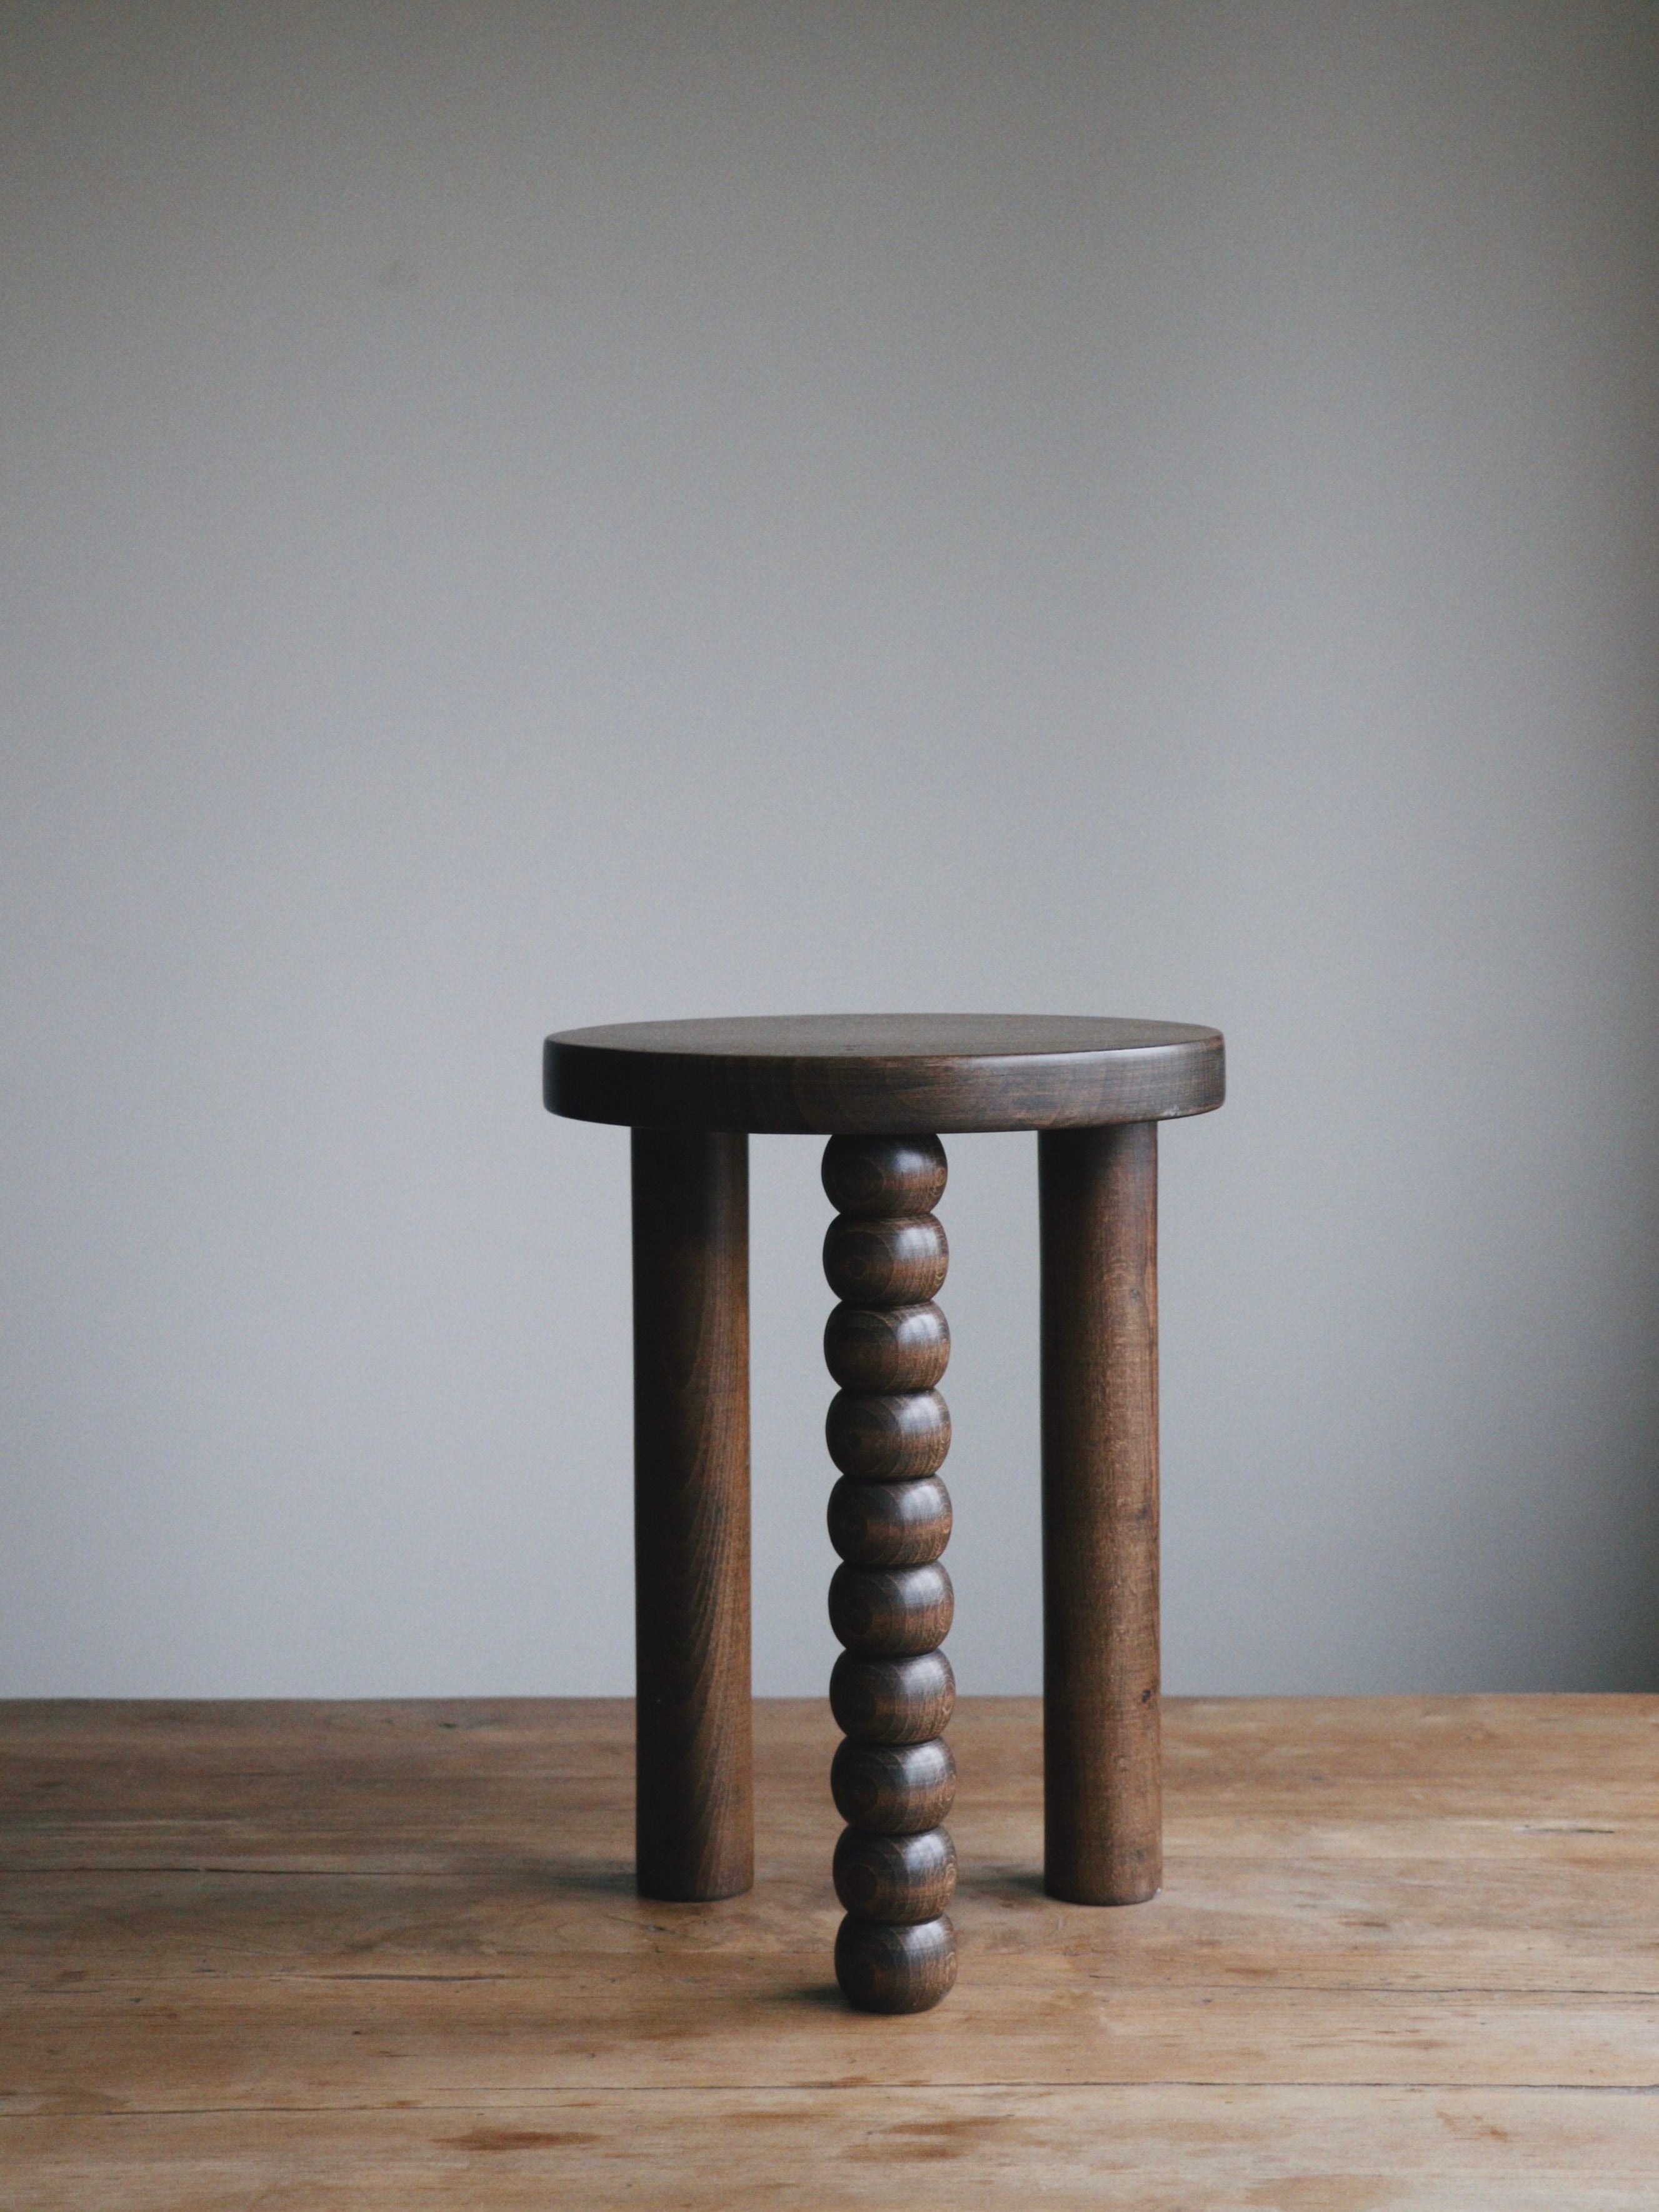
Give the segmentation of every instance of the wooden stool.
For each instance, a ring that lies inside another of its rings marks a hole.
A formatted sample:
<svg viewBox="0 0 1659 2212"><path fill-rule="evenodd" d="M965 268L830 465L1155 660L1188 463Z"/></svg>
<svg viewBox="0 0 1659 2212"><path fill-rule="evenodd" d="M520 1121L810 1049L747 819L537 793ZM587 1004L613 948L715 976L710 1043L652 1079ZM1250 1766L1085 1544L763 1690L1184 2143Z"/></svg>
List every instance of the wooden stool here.
<svg viewBox="0 0 1659 2212"><path fill-rule="evenodd" d="M855 2007L889 2013L926 2009L953 1985L955 1852L943 1826L957 1784L945 1733L956 1693L943 1644L953 1615L951 1579L940 1561L952 1516L940 1474L951 1422L938 1386L949 1357L949 1327L934 1300L947 1272L946 1235L933 1212L947 1177L939 1131L1039 1132L1046 1889L1056 1899L1101 1905L1145 1901L1160 1885L1156 1278L1156 1122L1215 1109L1224 1098L1223 1039L1211 1028L1092 1018L895 1015L687 1021L577 1030L547 1040L544 1084L550 1111L632 1128L639 1889L655 1899L711 1899L747 1890L753 1876L750 1677L747 1133L827 1133L823 1183L837 1212L825 1239L824 1268L837 1304L825 1329L825 1359L839 1389L828 1414L830 1535L842 1562L830 1583L830 1619L845 1649L831 1675L830 1705L844 1735L830 1777L845 1827L834 1855L834 1884L847 1912L835 1947L837 1978Z"/></svg>

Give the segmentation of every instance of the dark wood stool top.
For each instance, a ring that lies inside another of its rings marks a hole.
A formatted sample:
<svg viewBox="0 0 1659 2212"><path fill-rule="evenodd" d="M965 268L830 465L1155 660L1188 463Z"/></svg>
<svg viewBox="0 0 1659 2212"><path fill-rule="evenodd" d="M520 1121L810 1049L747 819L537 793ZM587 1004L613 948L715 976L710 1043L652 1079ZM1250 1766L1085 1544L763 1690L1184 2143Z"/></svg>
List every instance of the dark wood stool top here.
<svg viewBox="0 0 1659 2212"><path fill-rule="evenodd" d="M547 1039L544 1080L548 1109L567 1117L643 1127L835 1134L1048 1129L1156 1121L1206 1112L1222 1104L1224 1085L1222 1035L1205 1026L1097 1017L962 1014L872 1014L687 1020L602 1026L565 1032Z"/></svg>

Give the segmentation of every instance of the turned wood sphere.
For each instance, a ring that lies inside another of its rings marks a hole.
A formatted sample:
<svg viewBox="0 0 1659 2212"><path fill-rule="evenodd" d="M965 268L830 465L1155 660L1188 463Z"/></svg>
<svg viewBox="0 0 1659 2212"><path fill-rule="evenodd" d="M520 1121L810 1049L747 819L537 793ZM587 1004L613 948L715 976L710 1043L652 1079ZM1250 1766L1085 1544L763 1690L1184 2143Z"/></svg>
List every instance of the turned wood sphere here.
<svg viewBox="0 0 1659 2212"><path fill-rule="evenodd" d="M932 1301L943 1285L948 1268L948 1243L941 1224L931 1214L912 1218L866 1219L840 1214L828 1226L823 1249L823 1269L830 1288L841 1299L860 1306L894 1306Z"/></svg>
<svg viewBox="0 0 1659 2212"><path fill-rule="evenodd" d="M938 1826L948 1816L957 1793L957 1768L947 1741L935 1737L922 1742L897 1745L860 1743L844 1740L836 1750L830 1779L836 1808L851 1826L873 1834L908 1834Z"/></svg>
<svg viewBox="0 0 1659 2212"><path fill-rule="evenodd" d="M824 1359L834 1379L843 1387L859 1392L908 1392L930 1389L940 1381L948 1364L951 1345L949 1328L941 1308L931 1302L891 1308L875 1308L842 1304L834 1308L825 1326Z"/></svg>
<svg viewBox="0 0 1659 2212"><path fill-rule="evenodd" d="M922 1655L897 1658L866 1657L844 1651L835 1663L830 1683L830 1705L835 1719L846 1735L860 1741L894 1744L918 1743L944 1733L955 1704L955 1682L949 1659L938 1650Z"/></svg>
<svg viewBox="0 0 1659 2212"><path fill-rule="evenodd" d="M876 1395L842 1391L831 1401L824 1430L830 1457L842 1473L860 1480L888 1481L935 1474L947 1455L951 1440L951 1421L945 1401L935 1389L924 1392Z"/></svg>
<svg viewBox="0 0 1659 2212"><path fill-rule="evenodd" d="M931 1213L946 1188L947 1165L943 1147L936 1135L915 1136L842 1136L832 1138L825 1148L822 1166L823 1186L831 1203L843 1214L873 1216L922 1215Z"/></svg>
<svg viewBox="0 0 1659 2212"><path fill-rule="evenodd" d="M934 1476L890 1483L866 1482L843 1476L831 1492L827 1516L830 1540L842 1560L870 1567L921 1565L938 1558L945 1549L951 1533L952 1517L950 1497L941 1477Z"/></svg>
<svg viewBox="0 0 1659 2212"><path fill-rule="evenodd" d="M854 2006L866 2011L899 2014L926 2010L939 2002L954 1984L957 1974L954 1933L948 1916L916 1924L879 1924L848 1916L842 1923L836 1943L836 1972L842 1990Z"/></svg>
<svg viewBox="0 0 1659 2212"><path fill-rule="evenodd" d="M839 1838L833 1860L833 1877L838 1898L849 1914L865 1920L899 1923L918 1923L935 1918L948 1907L957 1885L957 1856L951 1839L942 1826L913 1833L867 1833L849 1826Z"/></svg>
<svg viewBox="0 0 1659 2212"><path fill-rule="evenodd" d="M912 1567L888 1569L843 1564L832 1578L829 1599L830 1622L839 1641L849 1650L866 1656L910 1656L934 1650L948 1635L953 1614L953 1591L948 1571L936 1561Z"/></svg>

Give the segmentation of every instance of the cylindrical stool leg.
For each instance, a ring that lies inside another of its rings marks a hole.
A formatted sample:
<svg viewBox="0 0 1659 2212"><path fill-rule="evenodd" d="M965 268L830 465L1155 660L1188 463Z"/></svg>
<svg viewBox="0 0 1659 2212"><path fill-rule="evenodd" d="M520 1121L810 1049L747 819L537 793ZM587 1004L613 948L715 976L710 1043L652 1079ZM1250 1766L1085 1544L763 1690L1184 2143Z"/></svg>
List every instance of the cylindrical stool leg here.
<svg viewBox="0 0 1659 2212"><path fill-rule="evenodd" d="M1083 1904L1131 1904L1152 1898L1161 1881L1155 1123L1043 1132L1038 1138L1042 1261L1042 1383L1044 1612L1045 1888L1051 1896Z"/></svg>
<svg viewBox="0 0 1659 2212"><path fill-rule="evenodd" d="M938 1473L951 1441L948 1410L935 1387L949 1358L949 1328L933 1300L948 1264L945 1232L930 1211L944 1191L946 1162L937 1138L832 1138L823 1158L824 1189L841 1212L825 1237L824 1271L841 1303L825 1326L825 1359L840 1388L825 1424L830 1455L842 1474L829 1506L830 1537L843 1561L830 1586L830 1622L845 1650L831 1676L831 1707L846 1735L832 1766L832 1794L847 1824L834 1856L835 1887L847 1911L835 1948L837 1978L848 2001L863 2010L920 2012L939 2002L956 1980L955 1936L945 1911L956 1887L955 1849L941 1824L955 1796L955 1765L942 1735L955 1698L951 1668L939 1647L950 1628L954 1597L940 1557L951 1531L951 1502Z"/></svg>
<svg viewBox="0 0 1659 2212"><path fill-rule="evenodd" d="M719 1899L748 1890L753 1879L750 1659L747 1139L744 1134L635 1128L632 1133L635 1376L637 1869L641 1893L671 1901Z"/></svg>

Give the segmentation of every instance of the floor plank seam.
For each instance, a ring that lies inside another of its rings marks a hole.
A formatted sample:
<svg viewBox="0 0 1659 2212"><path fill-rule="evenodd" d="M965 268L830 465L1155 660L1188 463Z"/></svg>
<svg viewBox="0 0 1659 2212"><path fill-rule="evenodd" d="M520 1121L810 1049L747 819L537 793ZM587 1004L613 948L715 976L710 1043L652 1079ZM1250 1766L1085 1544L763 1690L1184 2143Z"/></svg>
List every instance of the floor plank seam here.
<svg viewBox="0 0 1659 2212"><path fill-rule="evenodd" d="M538 2090L522 2088L481 2092L472 2101L453 2104L406 2101L299 2105L129 2106L118 2111L64 2111L0 2114L0 2126L39 2122L75 2122L289 2116L316 2118L380 2113L409 2117L538 2108L600 2098L623 2100L708 2096L774 2098L879 2097L894 2092L922 2095L1072 2095L1093 2090L1131 2095L1167 2091L1395 2094L1402 2096L1482 2098L1512 2095L1644 2100L1659 2094L1659 2085L1522 2081L1481 2082L1359 2079L1334 2082L1317 2078L1214 2080L1204 2077L1170 2076L1130 2081L1073 2080L980 2082L890 2080L808 2084L750 2083L602 2084Z"/></svg>
<svg viewBox="0 0 1659 2212"><path fill-rule="evenodd" d="M1250 1997L1264 2006L1302 2002L1307 1997L1368 1997L1390 2005L1427 2003L1443 1997L1475 1997L1487 2004L1550 2004L1575 1996L1619 2006L1659 2002L1659 1989L1599 1989L1592 1984L1513 1982L1509 1984L1441 1984L1428 1982L1301 1982L1278 1974L1271 1990L1255 1982L1111 1982L1108 1990L1073 1984L1067 1996L1185 1998L1196 2003L1222 1997ZM236 1973L198 1966L186 1973L135 1974L103 1982L10 1982L0 1974L0 1986L19 1996L84 2000L137 1987L179 1992L216 1986L231 1989L247 1981L283 1989L354 1989L427 1982L488 1989L533 1989L539 1984L562 1987L562 1976L532 1973ZM1023 1985L1006 1980L997 1984L1000 1994ZM1032 1988L1048 1994L1052 1985L1039 1981Z"/></svg>

